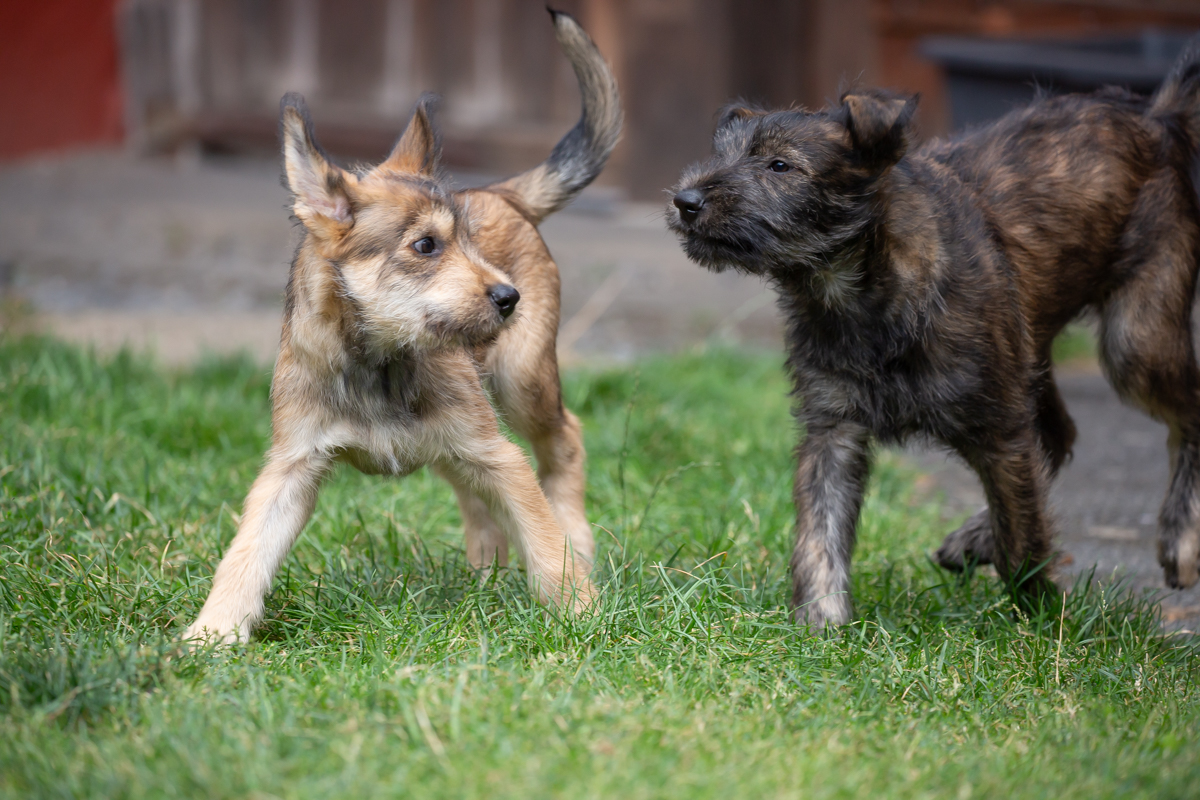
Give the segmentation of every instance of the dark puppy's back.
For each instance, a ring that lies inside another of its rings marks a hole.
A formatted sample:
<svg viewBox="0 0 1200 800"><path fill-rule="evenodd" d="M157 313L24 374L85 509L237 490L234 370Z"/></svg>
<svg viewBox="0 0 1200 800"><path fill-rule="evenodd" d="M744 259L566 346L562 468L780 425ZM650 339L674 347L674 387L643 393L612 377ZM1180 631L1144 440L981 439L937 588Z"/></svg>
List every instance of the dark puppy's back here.
<svg viewBox="0 0 1200 800"><path fill-rule="evenodd" d="M962 191L987 219L990 232L1020 276L1028 312L1055 325L1075 315L1084 306L1098 302L1123 279L1112 267L1138 233L1127 229L1130 214L1150 181L1156 191L1165 180L1171 190L1191 194L1190 170L1195 152L1185 125L1177 118L1150 113L1151 100L1113 87L1094 94L1044 98L993 123L950 140L932 142L911 155L914 167L925 161L934 171L951 170L962 183L941 184L940 191Z"/></svg>

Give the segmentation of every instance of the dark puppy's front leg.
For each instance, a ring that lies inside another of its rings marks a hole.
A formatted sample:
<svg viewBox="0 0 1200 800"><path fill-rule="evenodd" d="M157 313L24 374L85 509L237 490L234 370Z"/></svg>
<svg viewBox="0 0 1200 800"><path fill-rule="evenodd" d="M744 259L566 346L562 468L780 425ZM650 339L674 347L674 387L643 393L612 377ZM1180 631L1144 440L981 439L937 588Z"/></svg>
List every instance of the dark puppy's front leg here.
<svg viewBox="0 0 1200 800"><path fill-rule="evenodd" d="M794 491L797 536L791 563L796 621L818 630L848 622L851 615L850 562L855 540L855 532L870 466L869 433L865 427L845 421L808 421L807 434L798 449L798 462Z"/></svg>
<svg viewBox="0 0 1200 800"><path fill-rule="evenodd" d="M1031 612L1041 600L1058 592L1049 574L1049 563L1052 556L1052 530L1046 506L1049 480L1048 466L1029 425L1023 432L991 449L970 454L968 459L978 472L987 495L991 530L994 534L992 558L999 574L1008 584L1020 606Z"/></svg>

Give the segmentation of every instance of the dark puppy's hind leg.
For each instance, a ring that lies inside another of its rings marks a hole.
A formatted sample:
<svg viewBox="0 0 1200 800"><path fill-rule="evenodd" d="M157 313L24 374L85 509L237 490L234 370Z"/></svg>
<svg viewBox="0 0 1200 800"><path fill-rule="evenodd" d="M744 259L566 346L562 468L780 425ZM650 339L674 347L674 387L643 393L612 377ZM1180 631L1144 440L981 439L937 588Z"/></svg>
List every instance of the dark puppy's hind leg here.
<svg viewBox="0 0 1200 800"><path fill-rule="evenodd" d="M948 535L934 555L935 560L943 568L953 572L962 572L973 566L994 563L994 545L990 509L986 505L970 517L957 529Z"/></svg>
<svg viewBox="0 0 1200 800"><path fill-rule="evenodd" d="M1052 480L1072 454L1077 431L1054 380L1048 351L1038 366L1036 389L1037 404L1035 424L1039 445L1046 459L1049 476Z"/></svg>
<svg viewBox="0 0 1200 800"><path fill-rule="evenodd" d="M1190 420L1187 426L1173 425L1170 438L1171 457L1173 474L1168 492L1159 516L1160 536L1158 550L1159 561L1164 570L1164 580L1167 586L1180 589L1189 588L1197 582L1200 553L1200 427L1195 420Z"/></svg>
<svg viewBox="0 0 1200 800"><path fill-rule="evenodd" d="M1101 311L1101 360L1113 385L1121 396L1168 425L1172 476L1159 519L1159 559L1167 586L1185 589L1197 583L1200 552L1200 370L1197 366L1191 327L1200 235L1193 224L1178 225L1181 215L1170 206L1183 203L1184 194L1168 192L1165 178L1148 183L1139 202L1142 206L1131 226L1144 232L1140 243L1151 243L1140 249L1132 247L1128 256L1134 276L1111 297Z"/></svg>
<svg viewBox="0 0 1200 800"><path fill-rule="evenodd" d="M1037 413L1035 424L1039 446L1045 457L1050 480L1054 478L1061 467L1070 457L1076 436L1076 429L1053 379L1048 352L1039 367L1035 392L1037 396ZM986 506L973 515L956 530L947 536L934 556L939 565L950 571L961 572L970 565L992 564L996 558L991 523L990 509Z"/></svg>

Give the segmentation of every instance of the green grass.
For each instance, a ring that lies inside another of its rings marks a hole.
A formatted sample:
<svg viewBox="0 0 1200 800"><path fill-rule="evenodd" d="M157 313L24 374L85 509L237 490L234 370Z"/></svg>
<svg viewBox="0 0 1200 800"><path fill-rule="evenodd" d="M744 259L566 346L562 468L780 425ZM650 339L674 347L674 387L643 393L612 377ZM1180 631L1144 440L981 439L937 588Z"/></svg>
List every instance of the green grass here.
<svg viewBox="0 0 1200 800"><path fill-rule="evenodd" d="M860 530L854 578L858 617L837 639L804 638L788 623L786 568L791 529L790 470L794 434L778 357L722 352L649 360L628 368L567 375L566 400L583 418L589 452L589 514L598 527L602 604L591 617L561 620L532 603L517 574L480 584L465 564L451 491L423 472L398 483L339 472L276 583L265 622L250 645L223 652L187 653L172 640L198 609L268 437L268 371L243 361L215 361L180 374L125 355L106 361L45 339L0 340L0 791L6 797L804 797L1193 797L1200 775L1196 657L1191 642L1161 638L1151 610L1096 587L1080 587L1047 619L1014 621L1008 600L993 578L954 579L932 567L923 555L948 531L937 507L914 494L910 474L884 453L875 471Z"/></svg>
<svg viewBox="0 0 1200 800"><path fill-rule="evenodd" d="M1055 339L1052 346L1052 361L1057 364L1079 364L1085 362L1094 362L1097 357L1097 346L1096 335L1092 327L1084 323L1077 322L1067 325Z"/></svg>

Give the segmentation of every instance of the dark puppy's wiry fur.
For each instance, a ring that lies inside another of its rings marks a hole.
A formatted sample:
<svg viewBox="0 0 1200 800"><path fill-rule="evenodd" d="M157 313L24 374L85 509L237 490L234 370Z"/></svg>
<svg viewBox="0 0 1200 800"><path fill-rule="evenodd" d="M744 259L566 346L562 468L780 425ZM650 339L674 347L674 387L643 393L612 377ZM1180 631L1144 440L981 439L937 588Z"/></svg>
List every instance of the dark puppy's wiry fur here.
<svg viewBox="0 0 1200 800"><path fill-rule="evenodd" d="M584 449L579 421L562 406L555 347L559 316L559 276L536 226L548 214L562 207L597 175L616 143L622 125L616 83L592 41L569 15L552 12L557 39L577 72L583 103L583 117L543 164L510 180L477 190L454 192L445 187L438 170L438 146L423 102L389 158L372 170L351 174L332 164L317 143L301 97L292 94L282 99L281 122L286 178L304 234L290 272L281 345L272 385L272 444L264 467L247 496L237 534L214 576L212 592L184 638L243 641L263 613L263 600L277 569L312 512L320 482L338 460L366 472L403 476L426 464L453 485L462 510L468 559L479 569L506 562L510 543L517 548L540 600L583 608L594 594L588 576L595 546L584 508ZM536 478L520 448L502 435L484 381L512 428L530 442L539 466Z"/></svg>
<svg viewBox="0 0 1200 800"><path fill-rule="evenodd" d="M1170 587L1194 585L1200 548L1200 381L1190 332L1200 244L1196 183L1200 137L1200 46L1193 42L1152 99L1111 88L1091 95L1041 99L989 126L906 153L916 99L876 90L848 93L837 106L816 112L728 108L715 133L713 158L685 172L667 219L692 259L713 269L733 268L766 276L776 285L788 323L789 360L806 435L799 447L795 489L797 536L792 568L797 618L818 627L850 618L849 564L873 438L894 443L913 435L934 437L958 453L980 474L989 508L948 537L937 556L945 567L960 570L966 561L993 562L1025 605L1054 588L1045 571L1052 545L1046 502L1048 481L1069 456L1076 432L1052 379L1050 342L1067 322L1089 308L1100 315L1100 358L1120 396L1168 424L1173 475L1160 518L1159 558Z"/></svg>

